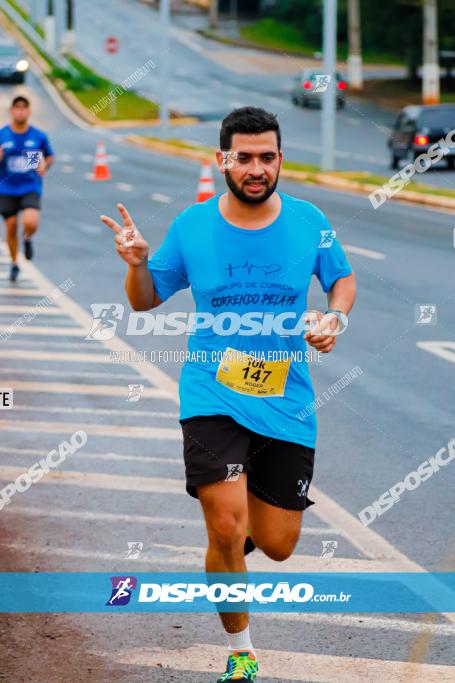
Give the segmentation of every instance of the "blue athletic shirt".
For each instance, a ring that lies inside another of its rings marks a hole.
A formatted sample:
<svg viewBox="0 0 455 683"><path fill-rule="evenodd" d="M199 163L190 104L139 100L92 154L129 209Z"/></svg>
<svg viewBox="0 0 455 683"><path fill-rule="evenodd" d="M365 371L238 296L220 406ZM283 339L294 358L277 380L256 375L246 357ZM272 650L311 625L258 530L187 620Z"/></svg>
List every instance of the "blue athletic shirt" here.
<svg viewBox="0 0 455 683"><path fill-rule="evenodd" d="M41 154L44 157L52 156L53 152L47 136L43 131L31 126L23 133L15 133L8 124L0 129L0 145L3 150L3 158L0 164L0 195L22 195L32 192L42 193L42 179L35 170Z"/></svg>
<svg viewBox="0 0 455 683"><path fill-rule="evenodd" d="M158 295L164 302L178 290L191 287L197 313L225 314L254 312L275 314L296 312L296 321L283 322L284 328L293 328L307 306L307 295L313 273L319 280L325 293L329 292L337 279L351 275L352 269L324 214L313 204L279 192L282 202L280 214L274 222L262 229L245 229L234 226L224 219L218 208L219 195L203 203L192 205L176 217L160 247L147 263ZM189 337L188 350L190 356L182 368L179 389L181 406L180 419L218 414L227 415L258 434L315 447L317 422L314 412L304 419L296 416L315 399L314 392L305 356L306 344L303 334L286 336L273 330L271 335L218 334L211 328L199 329ZM254 396L242 394L215 380L221 354L227 347L268 359L270 351L294 352L301 362L291 361L283 396ZM213 351L220 351L212 362ZM231 330L227 321L225 328Z"/></svg>

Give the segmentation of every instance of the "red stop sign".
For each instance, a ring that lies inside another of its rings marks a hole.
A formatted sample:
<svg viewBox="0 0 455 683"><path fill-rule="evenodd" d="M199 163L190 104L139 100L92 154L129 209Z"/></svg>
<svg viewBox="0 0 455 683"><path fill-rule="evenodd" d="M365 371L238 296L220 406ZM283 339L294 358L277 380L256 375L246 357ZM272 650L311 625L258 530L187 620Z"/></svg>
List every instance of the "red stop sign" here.
<svg viewBox="0 0 455 683"><path fill-rule="evenodd" d="M114 36L109 36L105 41L105 48L107 52L111 53L115 53L118 51L119 47L119 43L118 39Z"/></svg>

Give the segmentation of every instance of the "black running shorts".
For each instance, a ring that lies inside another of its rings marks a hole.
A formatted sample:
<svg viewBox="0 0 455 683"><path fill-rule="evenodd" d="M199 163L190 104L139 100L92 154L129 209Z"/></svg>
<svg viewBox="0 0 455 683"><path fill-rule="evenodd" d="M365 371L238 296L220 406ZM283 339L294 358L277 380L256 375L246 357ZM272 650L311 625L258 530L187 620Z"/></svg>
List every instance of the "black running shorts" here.
<svg viewBox="0 0 455 683"><path fill-rule="evenodd" d="M17 214L20 211L27 208L41 209L41 196L36 192L30 192L22 195L10 195L0 194L0 213L5 219Z"/></svg>
<svg viewBox="0 0 455 683"><path fill-rule="evenodd" d="M258 434L239 424L229 416L215 415L191 417L180 421L184 439L184 457L186 472L186 490L191 496L198 498L196 486L219 481L237 481L241 472L247 473L247 489L260 499L272 505L289 510L303 510L314 503L307 496L312 477L315 450L310 447Z"/></svg>

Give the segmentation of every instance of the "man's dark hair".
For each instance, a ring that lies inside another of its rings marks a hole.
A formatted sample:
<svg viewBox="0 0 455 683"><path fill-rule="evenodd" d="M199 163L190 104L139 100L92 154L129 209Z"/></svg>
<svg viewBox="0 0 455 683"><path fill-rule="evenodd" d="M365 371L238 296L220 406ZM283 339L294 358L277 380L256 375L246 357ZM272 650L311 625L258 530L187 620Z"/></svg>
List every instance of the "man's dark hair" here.
<svg viewBox="0 0 455 683"><path fill-rule="evenodd" d="M269 131L276 131L278 149L281 150L281 134L276 115L272 114L261 108L253 107L243 107L234 110L223 119L220 134L220 150L225 151L230 150L232 142L232 136L237 133L249 135L259 134Z"/></svg>
<svg viewBox="0 0 455 683"><path fill-rule="evenodd" d="M14 107L17 103L21 102L25 104L25 106L30 107L30 102L26 97L22 95L17 95L13 100L11 106Z"/></svg>

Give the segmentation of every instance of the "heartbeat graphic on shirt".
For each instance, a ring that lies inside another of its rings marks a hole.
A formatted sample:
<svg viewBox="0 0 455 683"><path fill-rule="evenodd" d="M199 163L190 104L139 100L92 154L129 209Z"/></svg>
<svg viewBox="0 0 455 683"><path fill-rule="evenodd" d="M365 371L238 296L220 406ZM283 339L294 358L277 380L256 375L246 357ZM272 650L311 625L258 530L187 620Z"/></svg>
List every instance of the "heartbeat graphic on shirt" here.
<svg viewBox="0 0 455 683"><path fill-rule="evenodd" d="M250 276L252 269L258 269L263 271L264 275L268 275L278 271L283 267L279 264L261 265L250 264L247 259L243 265L233 266L230 262L226 270L228 270L231 277L233 276L233 271L237 269L246 269Z"/></svg>

